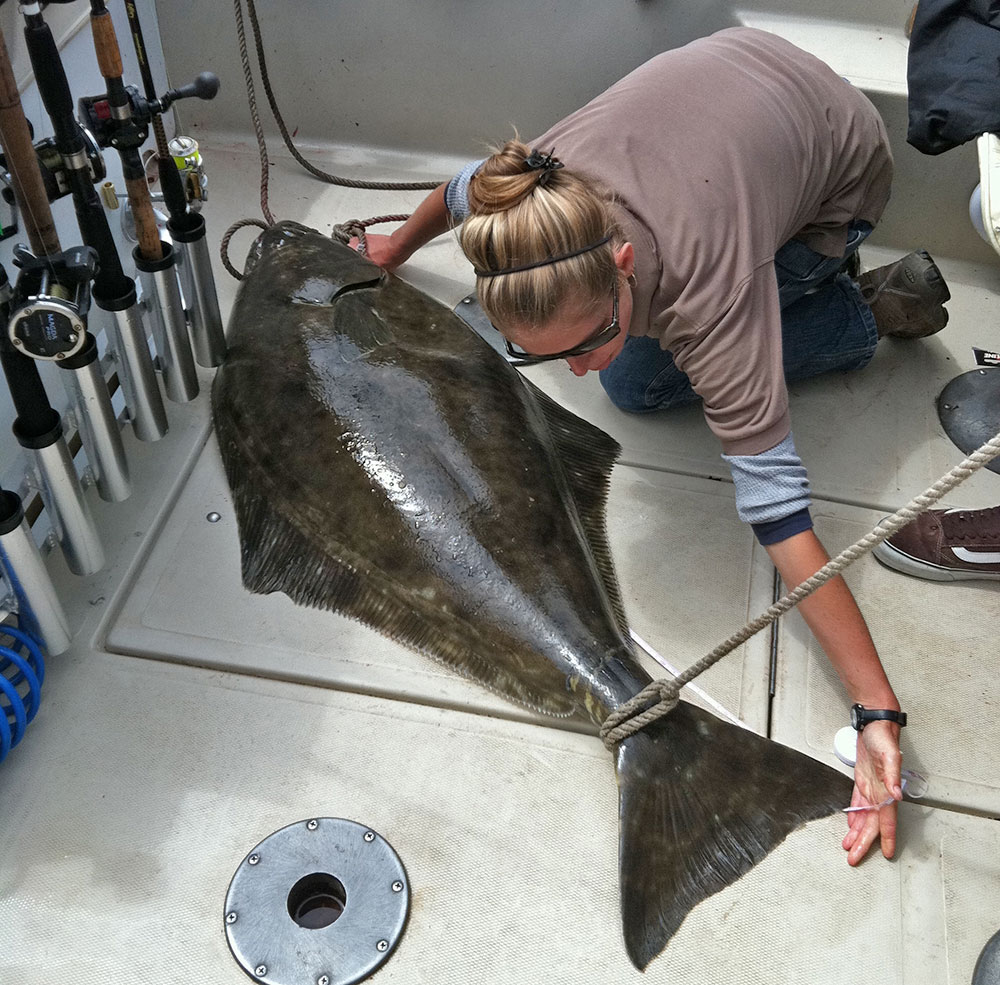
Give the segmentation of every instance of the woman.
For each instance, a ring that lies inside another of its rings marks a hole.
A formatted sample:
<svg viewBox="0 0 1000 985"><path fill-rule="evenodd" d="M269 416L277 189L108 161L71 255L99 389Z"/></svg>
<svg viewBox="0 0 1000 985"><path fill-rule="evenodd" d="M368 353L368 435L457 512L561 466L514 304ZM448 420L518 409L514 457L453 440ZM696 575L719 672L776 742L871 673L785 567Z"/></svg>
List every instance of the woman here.
<svg viewBox="0 0 1000 985"><path fill-rule="evenodd" d="M829 560L812 528L806 474L793 446L785 381L864 366L881 336L924 337L945 327L948 293L937 267L923 251L853 280L845 270L888 201L893 163L882 121L867 99L816 58L765 32L737 27L655 57L527 146L513 141L436 189L392 237L369 236L369 256L392 271L424 243L460 221L462 247L475 269L480 303L513 350L531 362L565 358L576 375L597 370L607 394L621 409L643 413L699 399L733 473L738 513L753 529L788 585L797 585ZM857 604L839 577L800 604L801 612L840 676L853 705L883 713L866 727L861 714L853 806L871 808L852 812L843 846L855 866L878 836L887 859L895 850L896 803L901 797L898 704Z"/></svg>

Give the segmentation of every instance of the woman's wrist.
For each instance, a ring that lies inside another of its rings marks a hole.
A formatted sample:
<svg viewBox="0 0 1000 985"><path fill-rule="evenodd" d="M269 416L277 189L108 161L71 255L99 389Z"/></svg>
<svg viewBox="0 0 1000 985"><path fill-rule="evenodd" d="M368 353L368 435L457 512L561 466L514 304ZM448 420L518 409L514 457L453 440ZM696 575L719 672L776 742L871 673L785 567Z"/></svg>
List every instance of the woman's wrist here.
<svg viewBox="0 0 1000 985"><path fill-rule="evenodd" d="M902 711L901 706L895 694L891 691L866 693L852 698L851 704L859 704L869 710L879 710Z"/></svg>
<svg viewBox="0 0 1000 985"><path fill-rule="evenodd" d="M392 263L393 267L398 267L409 259L415 251L415 247L409 247L402 239L399 234L399 229L390 235L388 239L389 257Z"/></svg>

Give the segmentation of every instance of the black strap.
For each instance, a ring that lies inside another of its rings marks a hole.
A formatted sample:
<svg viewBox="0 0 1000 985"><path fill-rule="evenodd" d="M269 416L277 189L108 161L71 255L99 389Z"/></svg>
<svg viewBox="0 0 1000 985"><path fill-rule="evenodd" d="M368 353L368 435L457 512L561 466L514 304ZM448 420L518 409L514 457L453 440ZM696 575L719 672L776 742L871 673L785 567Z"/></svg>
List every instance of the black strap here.
<svg viewBox="0 0 1000 985"><path fill-rule="evenodd" d="M859 724L858 731L862 731L865 725L873 721L882 720L887 720L896 722L900 727L904 727L907 722L907 714L904 712L885 709L868 709L858 703L854 707L857 713L857 720Z"/></svg>

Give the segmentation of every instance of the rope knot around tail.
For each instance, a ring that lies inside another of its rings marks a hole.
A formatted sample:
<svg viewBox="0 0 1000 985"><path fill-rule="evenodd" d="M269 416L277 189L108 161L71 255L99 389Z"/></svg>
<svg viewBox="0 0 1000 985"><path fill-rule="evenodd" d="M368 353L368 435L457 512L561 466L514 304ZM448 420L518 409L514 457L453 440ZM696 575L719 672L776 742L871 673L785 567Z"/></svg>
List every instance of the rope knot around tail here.
<svg viewBox="0 0 1000 985"><path fill-rule="evenodd" d="M612 711L605 720L600 729L600 737L607 748L613 751L617 744L672 711L678 705L680 691L683 684L676 679L653 681L637 694Z"/></svg>

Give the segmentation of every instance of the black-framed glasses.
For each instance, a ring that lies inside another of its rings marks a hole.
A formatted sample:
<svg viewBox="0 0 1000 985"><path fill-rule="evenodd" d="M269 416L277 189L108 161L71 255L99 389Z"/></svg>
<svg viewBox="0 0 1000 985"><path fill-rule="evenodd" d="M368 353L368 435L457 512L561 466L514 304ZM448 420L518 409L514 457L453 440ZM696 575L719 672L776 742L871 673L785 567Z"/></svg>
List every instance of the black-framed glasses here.
<svg viewBox="0 0 1000 985"><path fill-rule="evenodd" d="M556 360L566 359L590 353L608 343L620 333L621 329L619 321L619 298L618 281L616 276L613 287L613 304L612 321L590 338L573 347L559 352L541 355L528 353L516 347L505 338L506 351L511 358L521 364L533 364Z"/></svg>

